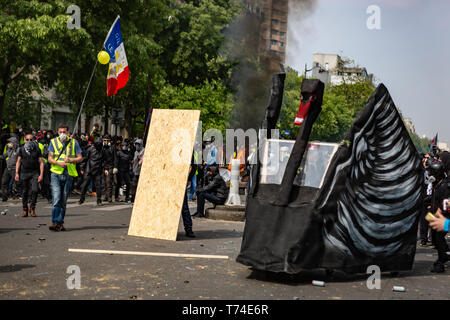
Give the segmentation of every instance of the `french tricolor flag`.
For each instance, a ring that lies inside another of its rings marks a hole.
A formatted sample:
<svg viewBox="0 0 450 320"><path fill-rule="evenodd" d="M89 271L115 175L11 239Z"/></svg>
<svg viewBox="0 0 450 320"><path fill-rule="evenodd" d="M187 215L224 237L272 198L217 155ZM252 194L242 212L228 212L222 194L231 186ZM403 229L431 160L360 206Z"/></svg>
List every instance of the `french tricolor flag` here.
<svg viewBox="0 0 450 320"><path fill-rule="evenodd" d="M129 69L125 52L124 45L122 38L120 24L120 16L117 16L106 38L104 45L105 50L107 51L110 57L110 61L108 74L107 79L107 96L115 95L119 89L123 88L126 84L129 78Z"/></svg>

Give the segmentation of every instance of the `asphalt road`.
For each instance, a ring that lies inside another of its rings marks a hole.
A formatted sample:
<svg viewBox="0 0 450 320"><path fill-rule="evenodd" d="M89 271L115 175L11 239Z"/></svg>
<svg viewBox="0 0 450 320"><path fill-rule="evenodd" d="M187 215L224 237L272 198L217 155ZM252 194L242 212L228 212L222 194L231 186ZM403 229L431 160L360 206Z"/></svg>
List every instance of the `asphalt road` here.
<svg viewBox="0 0 450 320"><path fill-rule="evenodd" d="M159 240L128 236L127 232L133 206L122 203L109 204L102 207L95 207L92 197L80 207L76 202L78 198L70 198L65 221L67 232L52 232L47 228L51 223L51 206L39 198L36 217L21 218L21 201L15 200L0 204L0 211L8 209L7 215L0 215L0 299L192 299L196 300L209 299L243 300L250 299L292 300L327 299L337 300L346 299L450 299L450 269L442 274L433 274L429 271L433 262L437 257L435 250L428 248L418 248L413 270L393 276L389 273L383 273L381 279L381 289L368 289L366 283L368 275L348 275L337 273L330 277L320 270L303 273L297 276L266 274L255 272L235 261L240 249L244 223L196 218L194 224L195 239L185 237L181 221L177 241ZM228 256L228 259L214 259L68 252L68 248L77 249L95 249L194 254ZM80 289L68 289L67 280L72 274L66 272L69 266L78 266L80 271ZM311 284L312 279L326 282L325 287L318 287ZM392 286L405 286L406 292L392 292ZM190 203L191 212L195 212L195 203Z"/></svg>

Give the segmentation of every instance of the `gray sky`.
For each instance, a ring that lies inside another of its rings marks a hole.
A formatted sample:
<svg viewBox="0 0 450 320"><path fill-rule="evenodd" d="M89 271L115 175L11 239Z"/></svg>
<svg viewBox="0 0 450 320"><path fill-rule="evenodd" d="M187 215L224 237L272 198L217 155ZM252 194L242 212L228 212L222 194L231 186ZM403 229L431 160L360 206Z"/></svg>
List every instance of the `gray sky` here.
<svg viewBox="0 0 450 320"><path fill-rule="evenodd" d="M411 118L417 132L420 136L424 134L431 138L438 132L440 141L450 141L450 21L450 0L318 0L315 9L307 15L301 13L301 18L291 9L289 16L289 28L287 38L287 59L286 64L303 73L305 62L311 67L313 53L335 53L355 60L356 64L366 67L369 73L373 73L379 83L384 83L390 92L397 107L401 109L404 116ZM369 16L366 11L370 5L378 5L381 10L381 30L369 30L366 23Z"/></svg>

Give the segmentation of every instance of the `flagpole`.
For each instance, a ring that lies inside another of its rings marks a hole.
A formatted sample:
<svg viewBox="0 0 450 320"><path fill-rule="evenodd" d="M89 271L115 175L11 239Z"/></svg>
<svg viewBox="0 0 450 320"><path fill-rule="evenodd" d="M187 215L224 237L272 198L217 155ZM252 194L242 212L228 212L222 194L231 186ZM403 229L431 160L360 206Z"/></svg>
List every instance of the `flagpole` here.
<svg viewBox="0 0 450 320"><path fill-rule="evenodd" d="M86 97L94 74L98 63L98 59L96 59L96 62L92 72L91 75L89 82L84 95L83 99L78 116L74 127L73 133L77 130L77 126L81 115Z"/></svg>

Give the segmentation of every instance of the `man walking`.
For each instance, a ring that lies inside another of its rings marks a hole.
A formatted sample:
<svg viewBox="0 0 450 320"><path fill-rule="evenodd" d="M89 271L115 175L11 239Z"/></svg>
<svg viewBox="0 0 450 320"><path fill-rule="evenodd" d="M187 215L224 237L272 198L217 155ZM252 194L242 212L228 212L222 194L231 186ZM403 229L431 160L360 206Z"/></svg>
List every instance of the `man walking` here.
<svg viewBox="0 0 450 320"><path fill-rule="evenodd" d="M0 156L0 158L6 160L6 168L3 173L2 180L2 201L4 202L8 200L8 191L11 180L14 181L16 166L19 150L19 142L16 137L12 137L7 140L6 150L4 154Z"/></svg>
<svg viewBox="0 0 450 320"><path fill-rule="evenodd" d="M117 177L117 183L115 193L115 201L119 201L119 191L120 187L124 184L126 185L125 194L125 202L129 203L131 202L129 197L130 189L130 172L131 164L133 156L130 152L130 148L127 142L121 142L121 149L117 153L115 161L114 169L113 171L118 174Z"/></svg>
<svg viewBox="0 0 450 320"><path fill-rule="evenodd" d="M110 203L112 202L112 195L114 180L114 175L113 173L115 157L116 157L116 149L114 145L112 145L112 140L110 135L106 135L103 139L103 152L104 156L103 169L103 178L102 176L103 184L103 189L105 194L105 198L104 200Z"/></svg>
<svg viewBox="0 0 450 320"><path fill-rule="evenodd" d="M44 161L40 150L31 133L25 135L24 143L25 142L24 146L19 149L15 173L15 180L20 182L22 186L22 198L23 210L22 217L27 217L29 212L32 217L36 217L36 211L35 211L39 187L37 186L43 181L44 171ZM30 208L28 208L29 197L30 199Z"/></svg>
<svg viewBox="0 0 450 320"><path fill-rule="evenodd" d="M44 174L43 179L41 183L41 190L42 196L46 198L50 204L51 202L50 177L50 171L48 163L48 141L49 141L46 135L40 134L42 135L37 138L38 145L41 152L44 163Z"/></svg>
<svg viewBox="0 0 450 320"><path fill-rule="evenodd" d="M85 157L84 165L80 168L83 175L83 181L81 185L81 194L79 202L80 206L85 200L85 195L88 187L91 181L94 183L96 189L97 203L98 207L102 205L102 201L101 197L102 193L102 187L101 182L103 171L103 164L104 160L103 149L103 142L101 138L97 138L94 143L94 145L90 146L87 151Z"/></svg>
<svg viewBox="0 0 450 320"><path fill-rule="evenodd" d="M49 147L48 161L51 165L51 178L52 200L52 225L48 228L53 231L65 231L64 225L64 221L67 199L72 187L73 179L78 176L76 165L82 161L81 149L77 141L68 136L68 126L64 124L60 124L57 129L58 137L51 140Z"/></svg>

